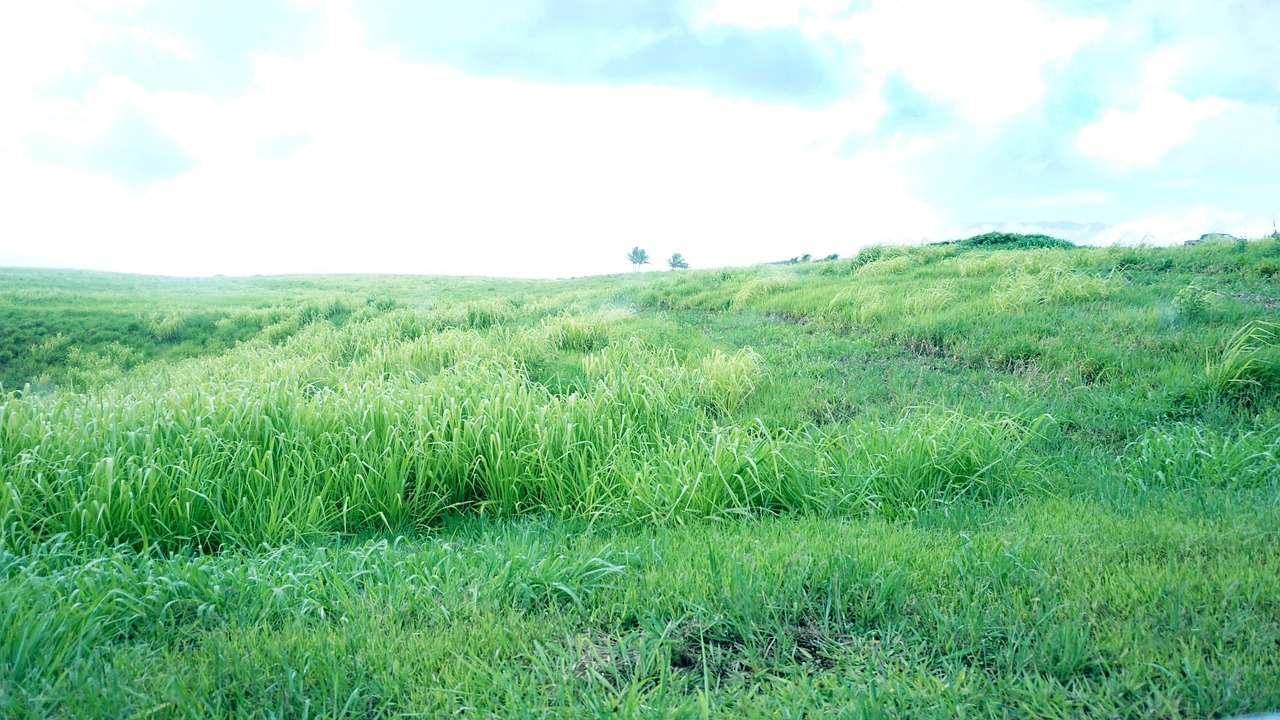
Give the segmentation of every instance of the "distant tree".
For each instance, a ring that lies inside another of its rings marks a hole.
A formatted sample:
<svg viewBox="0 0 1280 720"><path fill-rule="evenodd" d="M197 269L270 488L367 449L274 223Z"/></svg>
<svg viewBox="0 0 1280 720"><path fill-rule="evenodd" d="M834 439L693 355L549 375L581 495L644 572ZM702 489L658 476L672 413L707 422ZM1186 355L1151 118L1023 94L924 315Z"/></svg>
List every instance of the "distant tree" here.
<svg viewBox="0 0 1280 720"><path fill-rule="evenodd" d="M672 270L689 268L689 264L680 253L675 253L666 261Z"/></svg>
<svg viewBox="0 0 1280 720"><path fill-rule="evenodd" d="M649 257L648 252L637 246L628 253L627 258L633 265L633 271L638 271L641 265L649 264Z"/></svg>

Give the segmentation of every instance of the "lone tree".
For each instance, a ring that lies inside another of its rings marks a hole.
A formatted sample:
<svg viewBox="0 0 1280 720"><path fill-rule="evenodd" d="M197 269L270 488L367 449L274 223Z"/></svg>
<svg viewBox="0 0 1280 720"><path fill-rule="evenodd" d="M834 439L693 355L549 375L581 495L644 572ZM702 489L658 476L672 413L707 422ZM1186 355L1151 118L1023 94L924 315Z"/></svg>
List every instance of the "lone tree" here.
<svg viewBox="0 0 1280 720"><path fill-rule="evenodd" d="M672 270L689 268L689 264L680 253L675 253L666 261Z"/></svg>
<svg viewBox="0 0 1280 720"><path fill-rule="evenodd" d="M641 265L649 264L649 257L646 251L637 246L628 253L627 258L633 265L633 271L638 271Z"/></svg>

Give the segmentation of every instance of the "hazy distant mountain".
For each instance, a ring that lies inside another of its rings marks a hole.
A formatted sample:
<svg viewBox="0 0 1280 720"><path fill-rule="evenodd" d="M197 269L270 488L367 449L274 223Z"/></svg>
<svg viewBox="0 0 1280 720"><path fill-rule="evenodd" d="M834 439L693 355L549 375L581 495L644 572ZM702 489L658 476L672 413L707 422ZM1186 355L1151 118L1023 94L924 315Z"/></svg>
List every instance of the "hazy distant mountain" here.
<svg viewBox="0 0 1280 720"><path fill-rule="evenodd" d="M990 232L1013 232L1027 234L1044 234L1082 244L1089 244L1099 235L1112 227L1106 223L1082 223L1067 221L1037 221L1025 223L999 223L993 222L965 224L966 235L975 235Z"/></svg>

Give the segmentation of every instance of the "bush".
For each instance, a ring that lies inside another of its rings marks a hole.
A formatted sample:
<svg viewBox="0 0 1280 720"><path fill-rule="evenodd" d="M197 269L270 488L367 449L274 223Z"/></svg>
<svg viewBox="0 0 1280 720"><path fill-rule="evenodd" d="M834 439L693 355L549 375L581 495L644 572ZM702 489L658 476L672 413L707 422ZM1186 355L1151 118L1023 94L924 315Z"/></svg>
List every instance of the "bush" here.
<svg viewBox="0 0 1280 720"><path fill-rule="evenodd" d="M935 245L957 245L967 248L1000 249L1020 249L1049 248L1064 249L1077 247L1074 243L1058 238L1041 234L1027 234L996 232L990 232L962 240L941 242Z"/></svg>
<svg viewBox="0 0 1280 720"><path fill-rule="evenodd" d="M1194 284L1190 284L1178 292L1173 299L1173 305L1182 317L1189 320L1195 320L1202 319L1208 315L1216 296Z"/></svg>

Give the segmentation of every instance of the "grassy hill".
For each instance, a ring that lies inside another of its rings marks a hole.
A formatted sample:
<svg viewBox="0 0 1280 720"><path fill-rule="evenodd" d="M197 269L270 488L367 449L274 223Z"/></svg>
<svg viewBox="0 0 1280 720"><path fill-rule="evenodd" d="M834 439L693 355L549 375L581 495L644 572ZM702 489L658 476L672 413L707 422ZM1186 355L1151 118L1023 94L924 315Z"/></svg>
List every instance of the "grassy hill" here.
<svg viewBox="0 0 1280 720"><path fill-rule="evenodd" d="M989 236L919 248L872 247L844 260L549 281L363 276L179 279L42 270L0 271L0 716L212 717L587 716L1220 716L1280 708L1280 336L1280 238L1212 240L1177 248L1072 248L1037 238Z"/></svg>

